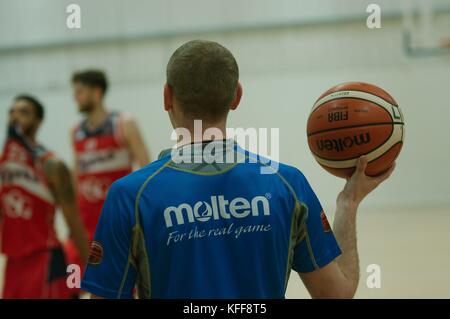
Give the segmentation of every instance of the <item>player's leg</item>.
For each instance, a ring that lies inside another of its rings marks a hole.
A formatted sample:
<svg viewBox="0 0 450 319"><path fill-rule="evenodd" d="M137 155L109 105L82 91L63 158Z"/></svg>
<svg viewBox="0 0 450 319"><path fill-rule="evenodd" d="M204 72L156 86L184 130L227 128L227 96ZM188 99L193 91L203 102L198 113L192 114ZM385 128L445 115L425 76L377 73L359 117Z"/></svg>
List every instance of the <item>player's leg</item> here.
<svg viewBox="0 0 450 319"><path fill-rule="evenodd" d="M5 282L6 272L7 256L3 254L0 254L0 299L2 299L4 298L4 294Z"/></svg>
<svg viewBox="0 0 450 319"><path fill-rule="evenodd" d="M4 279L3 298L6 299L31 298L45 298L45 269L44 265L47 257L47 253L44 249L44 251L35 252L26 256L14 257L8 257L5 266Z"/></svg>
<svg viewBox="0 0 450 319"><path fill-rule="evenodd" d="M70 291L66 284L66 267L65 258L62 249L56 247L55 249L38 251L25 256L14 258L8 258L5 269L5 278L3 292L3 298L8 299L30 298L34 299L63 298L70 298Z"/></svg>

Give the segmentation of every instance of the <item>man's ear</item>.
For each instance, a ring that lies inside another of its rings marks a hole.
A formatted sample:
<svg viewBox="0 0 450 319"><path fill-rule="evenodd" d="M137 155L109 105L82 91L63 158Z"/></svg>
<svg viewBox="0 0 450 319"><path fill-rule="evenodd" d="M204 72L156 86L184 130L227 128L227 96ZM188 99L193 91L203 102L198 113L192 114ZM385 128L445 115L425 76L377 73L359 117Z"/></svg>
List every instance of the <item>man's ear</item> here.
<svg viewBox="0 0 450 319"><path fill-rule="evenodd" d="M173 91L170 85L166 83L164 87L164 93L163 91L164 99L164 109L165 111L169 111L172 110L173 106Z"/></svg>
<svg viewBox="0 0 450 319"><path fill-rule="evenodd" d="M238 106L240 102L243 93L243 89L242 86L239 81L238 84L236 92L236 95L232 102L231 103L230 108L231 110L235 110Z"/></svg>

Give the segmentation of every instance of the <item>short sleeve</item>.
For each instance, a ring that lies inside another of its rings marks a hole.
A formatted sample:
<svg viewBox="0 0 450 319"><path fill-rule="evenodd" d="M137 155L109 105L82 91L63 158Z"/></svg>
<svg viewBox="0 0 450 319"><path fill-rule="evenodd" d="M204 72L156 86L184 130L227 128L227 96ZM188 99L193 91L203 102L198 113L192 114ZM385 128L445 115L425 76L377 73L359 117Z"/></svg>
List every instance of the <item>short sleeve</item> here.
<svg viewBox="0 0 450 319"><path fill-rule="evenodd" d="M134 267L130 262L130 256L133 224L132 217L132 204L130 200L126 198L126 192L120 188L119 181L112 184L109 191L100 216L93 242L91 244L90 254L84 276L81 285L81 289L96 295L106 298L132 298L132 294L136 278L136 271Z"/></svg>
<svg viewBox="0 0 450 319"><path fill-rule="evenodd" d="M305 235L299 244L295 247L294 256L293 269L298 272L310 272L323 267L328 264L342 253L335 238L324 211L316 195L306 179L302 174L302 182L297 191L300 201L308 207L308 215L306 221L306 230Z"/></svg>

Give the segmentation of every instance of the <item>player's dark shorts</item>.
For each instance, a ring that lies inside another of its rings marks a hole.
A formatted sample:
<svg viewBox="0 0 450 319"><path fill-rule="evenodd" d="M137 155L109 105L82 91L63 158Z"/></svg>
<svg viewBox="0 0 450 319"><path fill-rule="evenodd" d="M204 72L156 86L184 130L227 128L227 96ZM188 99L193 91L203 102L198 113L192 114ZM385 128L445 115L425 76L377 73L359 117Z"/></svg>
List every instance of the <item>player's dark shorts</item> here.
<svg viewBox="0 0 450 319"><path fill-rule="evenodd" d="M25 256L17 257L6 257L5 269L2 269L4 278L2 293L2 298L9 299L25 298L30 299L64 299L70 297L70 290L67 286L66 281L66 263L64 254L62 248L52 248L54 249L37 251Z"/></svg>

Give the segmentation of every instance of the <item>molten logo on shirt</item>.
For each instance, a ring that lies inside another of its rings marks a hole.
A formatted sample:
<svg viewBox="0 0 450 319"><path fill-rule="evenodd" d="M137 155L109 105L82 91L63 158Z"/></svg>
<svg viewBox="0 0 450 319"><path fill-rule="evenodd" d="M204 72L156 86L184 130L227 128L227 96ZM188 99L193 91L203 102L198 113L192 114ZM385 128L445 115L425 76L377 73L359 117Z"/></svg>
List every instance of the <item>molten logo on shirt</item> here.
<svg viewBox="0 0 450 319"><path fill-rule="evenodd" d="M96 265L100 264L103 258L103 249L102 245L98 242L96 241L92 241L90 249L90 251L88 259L88 264L95 265Z"/></svg>
<svg viewBox="0 0 450 319"><path fill-rule="evenodd" d="M231 200L227 200L221 195L219 196L211 196L209 202L203 201L198 201L192 206L186 203L182 203L176 207L174 206L167 207L164 211L164 216L167 229L168 228L173 226L173 217L175 217L176 224L181 225L185 223L185 218L186 216L189 223L194 223L195 221L206 222L212 219L216 220L221 219L230 219L231 217L240 219L248 217L250 215L255 217L260 215L261 208L263 215L270 215L269 196L257 196L250 200L240 197L235 198Z"/></svg>

